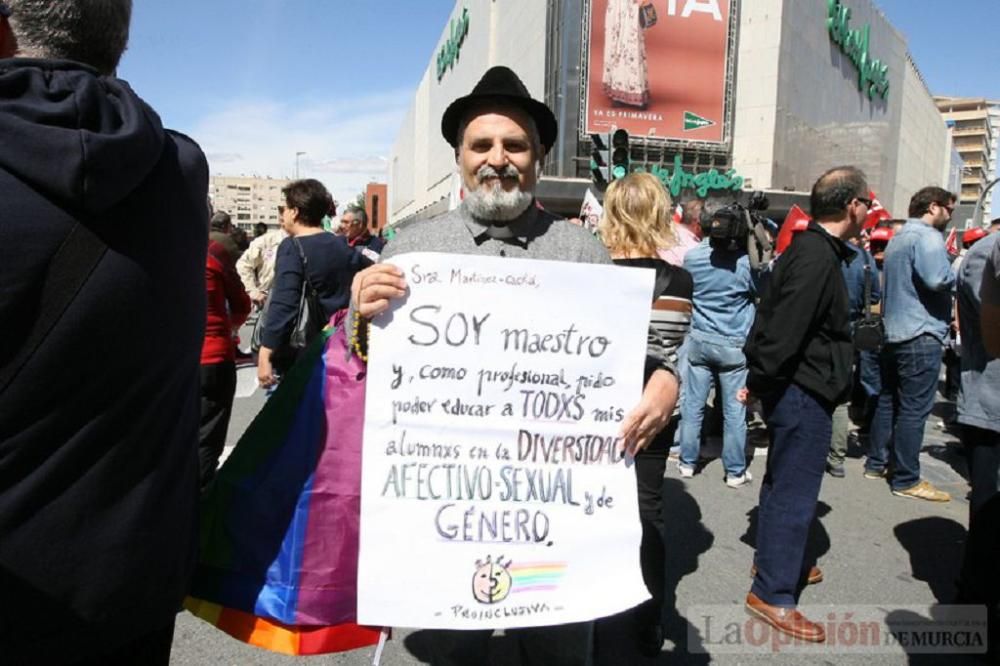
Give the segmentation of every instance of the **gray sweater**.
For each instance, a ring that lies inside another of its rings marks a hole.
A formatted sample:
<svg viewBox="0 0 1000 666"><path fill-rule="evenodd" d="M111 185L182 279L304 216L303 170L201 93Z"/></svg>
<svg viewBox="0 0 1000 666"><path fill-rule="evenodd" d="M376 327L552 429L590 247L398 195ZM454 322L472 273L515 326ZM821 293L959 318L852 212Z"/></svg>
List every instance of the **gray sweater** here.
<svg viewBox="0 0 1000 666"><path fill-rule="evenodd" d="M385 262L393 256L409 252L438 252L603 264L612 264L610 256L602 243L584 228L570 223L532 205L518 218L504 225L492 225L472 217L463 205L457 209L433 218L405 225L385 248L380 257ZM656 368L665 368L676 375L676 370L658 333L651 327L648 334L646 377ZM595 307L607 307L611 304L595 304Z"/></svg>
<svg viewBox="0 0 1000 666"><path fill-rule="evenodd" d="M984 347L980 326L981 302L981 288L984 281L996 280L998 275L983 275L988 270L996 271L990 258L991 252L1000 257L1000 235L995 234L977 242L967 253L961 265L958 275L957 296L962 343L961 360L961 384L957 405L959 423L993 431L1000 431L1000 359L990 357Z"/></svg>
<svg viewBox="0 0 1000 666"><path fill-rule="evenodd" d="M518 218L502 226L490 225L469 215L464 205L454 210L436 217L404 226L397 235L385 248L381 256L383 260L402 253L425 251L590 263L610 264L611 260L604 245L585 229L560 219L532 205Z"/></svg>

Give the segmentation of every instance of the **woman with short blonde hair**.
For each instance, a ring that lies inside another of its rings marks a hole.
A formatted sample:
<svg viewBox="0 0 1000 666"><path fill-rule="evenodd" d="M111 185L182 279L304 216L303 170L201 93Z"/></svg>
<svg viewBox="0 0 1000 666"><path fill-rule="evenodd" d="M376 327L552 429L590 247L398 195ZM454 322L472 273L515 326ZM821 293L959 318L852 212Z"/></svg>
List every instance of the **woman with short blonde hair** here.
<svg viewBox="0 0 1000 666"><path fill-rule="evenodd" d="M610 183L605 195L603 216L598 226L599 233L616 265L654 270L655 274L651 326L666 357L676 364L678 351L689 330L692 308L693 280L687 270L664 262L656 250L673 247L678 242L671 225L672 200L658 178L648 173L634 173ZM644 580L652 598L636 608L637 647L644 654L653 658L660 653L663 641L661 618L665 597L665 555L662 487L669 447L672 445L679 415L676 409L668 424L645 449L636 454L635 463L642 537L640 548L640 563Z"/></svg>
<svg viewBox="0 0 1000 666"><path fill-rule="evenodd" d="M670 195L656 176L648 173L633 173L614 181L609 185L604 198L604 214L598 228L602 240L613 258L653 258L659 256L656 250L669 248L678 243L671 222L673 204Z"/></svg>

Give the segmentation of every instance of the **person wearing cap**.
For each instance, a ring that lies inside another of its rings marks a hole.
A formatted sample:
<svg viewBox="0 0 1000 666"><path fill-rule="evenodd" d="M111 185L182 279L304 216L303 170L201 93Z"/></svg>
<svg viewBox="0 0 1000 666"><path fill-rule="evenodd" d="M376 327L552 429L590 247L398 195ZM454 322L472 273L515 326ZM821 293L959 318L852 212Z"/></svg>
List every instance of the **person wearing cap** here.
<svg viewBox="0 0 1000 666"><path fill-rule="evenodd" d="M869 247L870 253L875 262L876 266L880 272L879 274L881 280L881 271L883 267L884 255L886 249L895 232L893 226L880 226L873 229L869 237Z"/></svg>
<svg viewBox="0 0 1000 666"><path fill-rule="evenodd" d="M516 73L501 65L488 70L469 95L456 100L445 110L441 123L443 137L452 146L466 194L459 208L432 219L416 222L402 228L382 254L382 261L406 252L433 251L473 255L612 264L604 244L586 230L554 216L536 205L534 194L543 161L557 138L557 121L548 106L532 98ZM632 451L644 449L667 423L676 402L678 386L671 363L653 330L649 332L654 342L647 353L646 384L639 405L625 417L621 435ZM507 631L518 639L525 664L588 664L592 648L593 622ZM351 316L369 320L388 310L390 301L404 296L407 282L399 269L390 263L379 263L360 272L353 282ZM433 632L434 665L487 664L490 631L442 631Z"/></svg>
<svg viewBox="0 0 1000 666"><path fill-rule="evenodd" d="M909 219L887 247L884 260L883 319L885 326L885 345L881 353L882 390L872 425L864 474L866 478L878 480L889 476L890 452L893 470L890 481L893 496L941 502L950 501L950 495L920 477L920 454L926 421L933 407L941 364L942 349L947 338L952 318L952 293L956 277L950 266L942 234L951 218L956 199L954 194L939 187L928 186L915 193L909 203Z"/></svg>
<svg viewBox="0 0 1000 666"><path fill-rule="evenodd" d="M973 227L965 230L962 235L962 249L952 263L952 271L958 276L962 262L971 247L978 241L984 238L988 235L987 231L980 227Z"/></svg>

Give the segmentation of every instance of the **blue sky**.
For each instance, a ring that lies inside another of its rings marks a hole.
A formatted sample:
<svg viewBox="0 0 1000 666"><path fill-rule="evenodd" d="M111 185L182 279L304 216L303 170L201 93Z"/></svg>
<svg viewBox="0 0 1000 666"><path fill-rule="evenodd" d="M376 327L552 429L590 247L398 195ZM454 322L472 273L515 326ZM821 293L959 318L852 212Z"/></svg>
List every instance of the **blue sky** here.
<svg viewBox="0 0 1000 666"><path fill-rule="evenodd" d="M386 160L414 92L436 46L455 0L135 0L130 44L117 73L159 112L166 125L192 135L207 153L212 174L293 177L296 151L306 151L300 160L300 175L321 179L340 201L353 199L369 180L386 180Z"/></svg>
<svg viewBox="0 0 1000 666"><path fill-rule="evenodd" d="M1000 0L874 0L876 4L907 41L910 52L932 92L936 94L1000 99L1000 48L997 43L1000 32Z"/></svg>
<svg viewBox="0 0 1000 666"><path fill-rule="evenodd" d="M440 40L455 0L135 0L130 45L118 72L161 114L166 125L192 135L204 148L213 174L293 176L296 150L308 153L300 159L300 175L321 179L341 202L353 198L369 180L385 180L388 155L417 85ZM877 4L907 39L911 52L933 93L1000 97L1000 51L995 43L1000 26L1000 0L875 0ZM543 2L539 0L497 0L501 2ZM962 72L963 62L976 63Z"/></svg>

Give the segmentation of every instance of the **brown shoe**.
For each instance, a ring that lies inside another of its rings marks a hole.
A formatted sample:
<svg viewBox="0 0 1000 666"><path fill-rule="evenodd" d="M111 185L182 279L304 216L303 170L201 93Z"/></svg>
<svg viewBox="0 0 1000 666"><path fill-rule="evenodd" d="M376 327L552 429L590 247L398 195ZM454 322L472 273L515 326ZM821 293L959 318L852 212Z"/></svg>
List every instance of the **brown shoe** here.
<svg viewBox="0 0 1000 666"><path fill-rule="evenodd" d="M812 566L809 571L805 581L807 585L811 585L819 583L823 581L824 577L822 570L817 566ZM755 565L752 565L750 573L751 577L755 577L757 573L757 569Z"/></svg>
<svg viewBox="0 0 1000 666"><path fill-rule="evenodd" d="M922 480L909 488L899 490L893 489L892 494L898 496L937 502L946 502L950 501L950 494L944 491L938 489L926 480Z"/></svg>
<svg viewBox="0 0 1000 666"><path fill-rule="evenodd" d="M768 605L751 591L746 598L745 607L749 613L761 619L777 630L799 640L820 643L825 641L825 632L822 626L809 620L793 607L787 608Z"/></svg>

